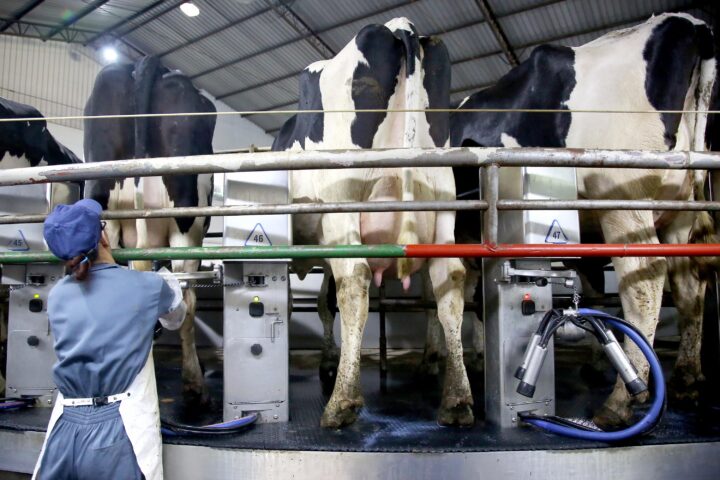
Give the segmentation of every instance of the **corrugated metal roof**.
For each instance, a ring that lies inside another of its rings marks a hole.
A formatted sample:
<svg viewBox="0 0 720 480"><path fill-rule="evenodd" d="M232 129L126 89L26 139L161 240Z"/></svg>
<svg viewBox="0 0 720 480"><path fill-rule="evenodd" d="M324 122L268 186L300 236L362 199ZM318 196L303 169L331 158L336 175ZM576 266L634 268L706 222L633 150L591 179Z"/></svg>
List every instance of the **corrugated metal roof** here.
<svg viewBox="0 0 720 480"><path fill-rule="evenodd" d="M292 109L297 101L297 75L305 66L324 57L311 41L313 35L336 53L366 24L385 22L394 17L405 16L413 21L421 34L440 35L448 47L453 64L452 99L456 101L475 90L494 82L510 69L509 62L475 0L193 0L202 12L198 17L188 18L176 8L184 0L110 0L69 27L64 33L77 29L89 32L55 37L84 43L97 33L116 27L113 33L92 45L117 41L116 36L145 54L159 54L166 65L192 76L197 85L218 98L239 91L222 99L236 110ZM572 46L583 44L611 30L638 23L653 14L674 10L688 10L708 21L717 15L717 2L685 0L487 0L518 59L523 61L537 45L548 42ZM46 0L20 20L30 27L20 32L15 22L4 33L41 36L88 6L89 0ZM248 118L266 130L278 129L288 115L253 115ZM0 25L27 4L28 0L3 0L0 4ZM295 26L276 11L287 8L296 16Z"/></svg>

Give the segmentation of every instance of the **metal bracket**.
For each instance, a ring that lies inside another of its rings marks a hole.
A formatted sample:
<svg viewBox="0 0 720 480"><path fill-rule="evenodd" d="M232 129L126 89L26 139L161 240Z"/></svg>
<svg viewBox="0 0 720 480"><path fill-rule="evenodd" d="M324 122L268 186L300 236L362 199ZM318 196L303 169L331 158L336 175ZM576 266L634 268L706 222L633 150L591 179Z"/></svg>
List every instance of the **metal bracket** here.
<svg viewBox="0 0 720 480"><path fill-rule="evenodd" d="M541 270L519 269L512 267L510 262L508 260L502 264L502 277L500 281L507 282L511 282L513 277L533 277L556 278L566 280L572 280L574 282L577 278L577 273L573 270Z"/></svg>
<svg viewBox="0 0 720 480"><path fill-rule="evenodd" d="M282 319L280 319L280 313L273 312L271 313L266 313L266 317L267 316L275 317L275 319L271 321L271 336L270 334L271 342L274 343L275 341L275 326L284 323Z"/></svg>
<svg viewBox="0 0 720 480"><path fill-rule="evenodd" d="M534 405L538 404L549 405L549 403L553 401L553 398L546 398L538 400L523 402L506 403L506 406L512 410L516 407L520 407Z"/></svg>

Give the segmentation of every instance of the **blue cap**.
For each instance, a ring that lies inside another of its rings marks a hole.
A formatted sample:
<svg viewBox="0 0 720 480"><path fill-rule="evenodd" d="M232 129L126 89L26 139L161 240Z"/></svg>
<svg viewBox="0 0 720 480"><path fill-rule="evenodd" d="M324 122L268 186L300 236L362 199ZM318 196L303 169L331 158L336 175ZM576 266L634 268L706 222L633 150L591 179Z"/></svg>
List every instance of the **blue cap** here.
<svg viewBox="0 0 720 480"><path fill-rule="evenodd" d="M44 236L49 248L56 257L67 261L79 255L83 255L95 249L101 237L101 229L100 216L103 209L99 203L91 199L83 199L72 205L58 205L46 219L44 223Z"/></svg>

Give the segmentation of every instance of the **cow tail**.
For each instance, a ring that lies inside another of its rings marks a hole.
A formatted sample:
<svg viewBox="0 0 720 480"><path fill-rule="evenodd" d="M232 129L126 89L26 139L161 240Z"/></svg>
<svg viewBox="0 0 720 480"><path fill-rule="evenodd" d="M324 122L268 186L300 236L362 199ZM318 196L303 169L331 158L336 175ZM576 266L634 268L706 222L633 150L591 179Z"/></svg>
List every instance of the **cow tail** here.
<svg viewBox="0 0 720 480"><path fill-rule="evenodd" d="M418 131L419 125L418 116L425 114L416 111L424 109L420 93L423 87L421 69L421 49L418 36L414 26L406 18L398 18L386 24L403 43L405 56L405 67L404 71L406 84L404 104L406 109L415 111L405 112L403 147L411 147L428 146L419 144L422 138ZM397 242L402 245L415 244L419 243L417 232L416 212L408 211L402 211L400 221L400 231ZM401 168L401 181L402 201L410 202L414 200L414 168ZM409 258L400 258L397 265L398 277L405 287L409 286L409 277L412 273L413 259Z"/></svg>
<svg viewBox="0 0 720 480"><path fill-rule="evenodd" d="M701 58L696 94L696 109L700 112L720 109L720 100L718 96L717 57L713 52L701 54ZM720 237L716 234L714 218L706 211L701 211L697 214L689 235L688 242L693 243L720 243ZM697 113L695 119L695 125L692 149L696 151L703 151L720 147L716 138L712 138L707 135L712 129L710 124L720 121L720 119L714 119L708 123L708 113ZM703 170L693 170L693 198L697 201L705 201L705 184L707 172ZM702 270L708 271L720 267L720 260L715 257L692 257ZM707 46L706 40L701 38L703 45Z"/></svg>
<svg viewBox="0 0 720 480"><path fill-rule="evenodd" d="M415 213L411 211L403 211L401 215L400 234L397 242L402 245L416 244L419 243L417 232L417 225ZM413 168L403 168L401 173L402 201L406 201L410 202L414 200ZM409 258L399 258L397 267L399 280L403 280L409 277L412 273L413 259Z"/></svg>
<svg viewBox="0 0 720 480"><path fill-rule="evenodd" d="M147 114L151 113L151 95L155 80L160 72L161 66L158 57L148 56L140 59L136 62L133 74L135 87L135 102L137 114ZM148 140L148 136L150 120L148 117L139 117L135 119L135 153L134 158L147 158L149 155Z"/></svg>

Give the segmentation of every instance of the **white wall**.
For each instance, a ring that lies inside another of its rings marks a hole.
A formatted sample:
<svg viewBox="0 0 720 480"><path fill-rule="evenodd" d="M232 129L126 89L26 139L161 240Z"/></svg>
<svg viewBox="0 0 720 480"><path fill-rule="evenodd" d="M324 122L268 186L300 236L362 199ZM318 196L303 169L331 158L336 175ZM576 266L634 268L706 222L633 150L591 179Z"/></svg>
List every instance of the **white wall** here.
<svg viewBox="0 0 720 480"><path fill-rule="evenodd" d="M78 45L55 41L43 42L39 40L5 35L0 35L0 96L35 107L46 117L73 116L82 115L85 102L91 91L94 80L102 65L96 58L94 50ZM82 158L82 119L49 122L49 129L58 140Z"/></svg>
<svg viewBox="0 0 720 480"><path fill-rule="evenodd" d="M251 146L260 147L270 147L273 141L273 137L269 135L258 126L237 114L235 115L218 115L216 124L215 133L213 140L213 147L214 151L232 150L245 149ZM218 112L233 112L235 111L221 101L217 100L205 91L204 94L213 101Z"/></svg>

